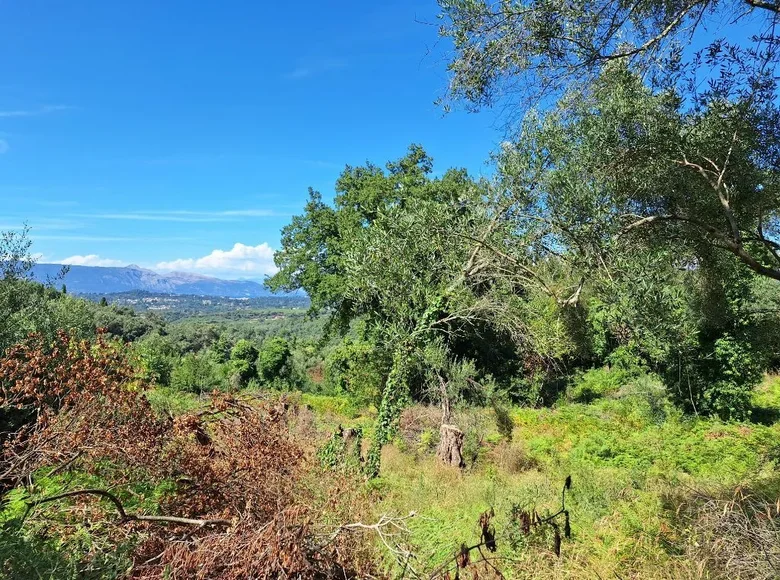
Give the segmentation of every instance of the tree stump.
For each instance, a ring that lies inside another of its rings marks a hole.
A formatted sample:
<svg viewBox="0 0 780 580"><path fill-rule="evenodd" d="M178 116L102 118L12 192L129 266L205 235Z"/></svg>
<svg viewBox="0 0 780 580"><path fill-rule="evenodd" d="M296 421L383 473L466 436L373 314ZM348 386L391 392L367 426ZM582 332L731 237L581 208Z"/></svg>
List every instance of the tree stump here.
<svg viewBox="0 0 780 580"><path fill-rule="evenodd" d="M446 464L455 467L464 468L465 464L462 454L462 450L464 438L464 434L456 425L442 424L440 428L440 442L437 451L437 457Z"/></svg>

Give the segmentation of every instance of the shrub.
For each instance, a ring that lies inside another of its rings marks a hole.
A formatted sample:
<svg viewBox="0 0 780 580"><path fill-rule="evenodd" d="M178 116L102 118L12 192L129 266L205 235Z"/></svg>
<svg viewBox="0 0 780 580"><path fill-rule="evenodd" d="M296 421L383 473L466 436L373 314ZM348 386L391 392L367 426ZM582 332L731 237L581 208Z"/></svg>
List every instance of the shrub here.
<svg viewBox="0 0 780 580"><path fill-rule="evenodd" d="M244 387L253 378L257 376L256 362L258 357L258 351L254 344L250 341L245 339L240 339L234 346L231 351L230 360L234 374L237 375L239 386Z"/></svg>
<svg viewBox="0 0 780 580"><path fill-rule="evenodd" d="M667 384L671 385L670 392L677 403L687 411L717 416L723 419L732 419L743 420L749 418L752 405L753 389L761 382L763 365L759 361L760 356L753 345L727 333L715 339L709 348L704 346L694 351L681 354L677 365L671 367L667 373Z"/></svg>
<svg viewBox="0 0 780 580"><path fill-rule="evenodd" d="M619 369L599 368L589 370L584 373L576 375L568 391L568 397L570 401L584 403L588 403L608 395L617 393L620 389L630 378L633 375Z"/></svg>
<svg viewBox="0 0 780 580"><path fill-rule="evenodd" d="M221 382L217 367L212 360L204 351L200 353L191 353L183 356L173 370L171 376L171 387L177 390L191 392L197 394L207 393L220 386Z"/></svg>
<svg viewBox="0 0 780 580"><path fill-rule="evenodd" d="M517 444L513 444L506 441L502 441L495 446L491 453L493 463L507 472L515 474L539 467L538 461L528 455L523 447Z"/></svg>
<svg viewBox="0 0 780 580"><path fill-rule="evenodd" d="M513 419L507 408L497 403L494 403L492 408L495 416L496 426L499 434L508 441L511 442L513 437L514 423Z"/></svg>
<svg viewBox="0 0 780 580"><path fill-rule="evenodd" d="M129 362L126 353L118 343L109 341L102 333L94 342L73 340L67 333L60 332L52 345L43 337L35 336L11 349L0 362L0 404L4 447L0 475L0 482L14 482L26 477L42 466L81 454L85 461L110 458L130 467L148 462L157 451L166 423L158 419L144 396L146 385L136 369Z"/></svg>

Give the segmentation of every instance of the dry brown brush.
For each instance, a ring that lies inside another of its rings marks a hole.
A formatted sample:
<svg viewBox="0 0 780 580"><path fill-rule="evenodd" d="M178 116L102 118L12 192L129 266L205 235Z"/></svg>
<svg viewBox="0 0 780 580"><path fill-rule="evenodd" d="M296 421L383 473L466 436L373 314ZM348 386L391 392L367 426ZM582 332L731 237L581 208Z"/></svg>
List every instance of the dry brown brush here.
<svg viewBox="0 0 780 580"><path fill-rule="evenodd" d="M100 336L94 343L75 341L63 332L52 345L34 336L1 359L0 405L6 425L2 455L2 477L6 487L26 485L31 494L24 520L47 519L51 525L39 528L66 541L72 527L58 528L54 513L68 513L71 520L81 519L96 534L102 534L100 546L133 545L132 578L301 578L358 577L373 573L371 542L349 532L345 523L361 519L366 512L355 482L320 472L293 430L296 408L283 400L242 399L215 393L205 411L174 418L158 418L144 396L149 385L142 382L121 346ZM49 475L55 472L67 482L69 473L89 473L105 482L105 488L75 488L46 498L34 495L34 481L41 469ZM155 486L168 481L170 490L147 514L125 508L122 498L131 497L133 485Z"/></svg>
<svg viewBox="0 0 780 580"><path fill-rule="evenodd" d="M687 489L669 498L669 506L676 516L678 540L682 545L687 561L698 563L702 575L714 578L737 578L745 580L768 580L780 577L780 481L775 476L774 480L759 482L751 486L740 486L735 489Z"/></svg>

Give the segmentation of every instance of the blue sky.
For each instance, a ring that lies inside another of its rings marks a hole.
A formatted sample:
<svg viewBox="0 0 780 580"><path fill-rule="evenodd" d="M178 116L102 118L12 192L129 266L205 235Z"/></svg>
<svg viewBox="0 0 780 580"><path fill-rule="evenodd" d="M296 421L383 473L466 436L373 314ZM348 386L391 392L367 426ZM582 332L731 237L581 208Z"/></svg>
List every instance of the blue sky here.
<svg viewBox="0 0 780 580"><path fill-rule="evenodd" d="M456 165L477 174L488 171L485 161L502 138L495 114L443 113L432 103L446 88L445 43L438 39L436 23L436 0L378 3L362 1L277 3L249 1L196 2L179 0L0 0L0 159L0 231L31 225L34 249L45 261L105 265L137 264L162 270L175 269L231 277L261 278L272 269L272 249L278 246L280 228L302 209L310 185L328 197L344 164L379 163L402 156L410 143L421 143L435 159L438 172ZM753 27L743 25L745 37Z"/></svg>
<svg viewBox="0 0 780 580"><path fill-rule="evenodd" d="M302 209L309 185L331 196L335 179L346 163L383 162L402 156L410 142L422 143L434 158L439 171L455 165L479 174L501 135L491 114L442 113L433 103L446 86L445 64L436 28L416 21L435 22L435 1L266 3L246 1L200 2L135 0L131 2L27 0L0 2L0 174L1 230L17 228L25 221L31 226L34 250L46 260L109 265L133 263L163 269L181 269L231 277L261 277L270 264L271 249L278 246L280 228Z"/></svg>

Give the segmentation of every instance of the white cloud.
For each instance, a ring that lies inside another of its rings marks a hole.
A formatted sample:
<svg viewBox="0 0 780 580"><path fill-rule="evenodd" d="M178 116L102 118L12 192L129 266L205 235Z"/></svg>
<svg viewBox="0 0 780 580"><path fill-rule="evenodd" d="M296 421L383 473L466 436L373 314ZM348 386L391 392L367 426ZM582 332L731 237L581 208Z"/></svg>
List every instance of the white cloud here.
<svg viewBox="0 0 780 580"><path fill-rule="evenodd" d="M68 265L85 266L117 267L125 265L122 261L105 258L101 258L99 255L93 254L88 255L75 255L61 260L60 263Z"/></svg>
<svg viewBox="0 0 780 580"><path fill-rule="evenodd" d="M267 243L263 243L256 246L248 246L237 242L231 250L224 250L216 249L206 256L199 258L179 259L171 261L158 263L155 269L165 271L182 271L225 276L240 277L256 277L273 274L277 271L273 261L274 250Z"/></svg>

